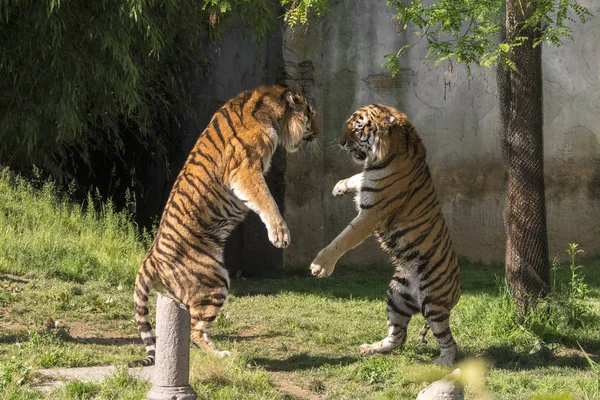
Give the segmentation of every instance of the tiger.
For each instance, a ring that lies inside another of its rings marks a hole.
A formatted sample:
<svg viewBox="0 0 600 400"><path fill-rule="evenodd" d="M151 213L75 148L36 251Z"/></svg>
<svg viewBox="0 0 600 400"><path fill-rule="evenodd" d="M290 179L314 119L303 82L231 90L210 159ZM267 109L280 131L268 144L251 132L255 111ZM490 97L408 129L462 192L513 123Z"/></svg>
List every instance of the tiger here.
<svg viewBox="0 0 600 400"><path fill-rule="evenodd" d="M245 91L230 100L217 110L195 143L173 186L163 211L154 240L144 258L136 276L134 292L135 319L146 349L147 358L129 363L135 366L154 365L156 355L155 338L149 317L148 296L151 289L166 292L184 305L190 312L191 326L190 336L192 343L207 352L220 356L230 355L229 351L220 351L209 337L211 327L228 295L230 280L224 264L224 245L233 228L242 221L250 210L258 214L266 227L270 243L279 248L287 248L291 239L290 232L266 184L264 176L269 170L273 154L279 144L289 152L296 152L304 142L311 142L319 136L314 110L307 99L296 90L278 85L268 85Z"/></svg>
<svg viewBox="0 0 600 400"><path fill-rule="evenodd" d="M360 352L368 354L389 352L405 343L408 323L415 313L420 312L426 320L417 340L423 342L430 327L442 351L435 362L441 365L453 365L457 347L449 325L450 310L457 304L461 294L461 286L458 262L434 187L426 159L426 149L415 128L405 115L394 108L378 104L372 104L356 110L347 121L339 140L340 146L352 155L353 160L363 165L363 172L337 182L331 193L335 196L353 193L358 214L333 241L319 252L310 266L311 273L319 278L331 275L337 262L346 252L360 244L373 233L383 249L390 255L395 272L387 290L387 319L388 335L376 343L360 345Z"/></svg>

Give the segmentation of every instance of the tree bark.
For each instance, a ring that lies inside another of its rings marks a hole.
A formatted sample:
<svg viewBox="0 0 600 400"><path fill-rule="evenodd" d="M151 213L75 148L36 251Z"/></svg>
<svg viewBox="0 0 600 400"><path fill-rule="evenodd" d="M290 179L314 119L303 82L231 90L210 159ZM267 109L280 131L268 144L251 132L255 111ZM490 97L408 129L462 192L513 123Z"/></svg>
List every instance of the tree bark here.
<svg viewBox="0 0 600 400"><path fill-rule="evenodd" d="M527 310L528 305L547 294L549 286L549 267L544 178L543 131L543 107L541 45L533 48L533 42L537 34L533 28L522 29L522 23L534 12L534 5L529 0L506 0L506 38L509 43L517 36L524 36L529 39L520 46L514 47L510 56L517 69L505 68L499 71L501 106L503 128L502 137L502 147L506 181L506 196L504 220L507 238L506 251L506 277L518 310L521 315Z"/></svg>

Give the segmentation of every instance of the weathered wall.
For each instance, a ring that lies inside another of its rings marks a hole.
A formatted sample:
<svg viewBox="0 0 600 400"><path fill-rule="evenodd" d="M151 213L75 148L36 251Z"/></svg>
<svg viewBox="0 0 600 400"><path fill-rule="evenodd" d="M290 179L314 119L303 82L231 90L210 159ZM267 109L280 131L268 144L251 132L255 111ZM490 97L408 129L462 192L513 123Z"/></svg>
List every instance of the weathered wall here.
<svg viewBox="0 0 600 400"><path fill-rule="evenodd" d="M600 20L600 3L595 0L580 0L579 3L589 8L594 16L586 25L575 27L575 42L566 41L564 47L546 49L544 56L545 146L546 176L550 247L552 254L565 248L567 242L576 242L583 246L588 254L600 251L600 203L600 125L598 121L600 114Z"/></svg>
<svg viewBox="0 0 600 400"><path fill-rule="evenodd" d="M424 44L417 44L402 61L401 73L393 79L381 66L385 54L393 52L415 36L410 32L399 35L392 19L393 11L383 2L348 0L343 2L332 2L332 17L317 26L312 26L307 36L289 31L285 33L283 58L288 70L294 70L318 108L323 134L318 152L300 153L288 156L286 171L285 217L292 231L293 243L283 254L286 264L308 264L321 248L336 236L355 215L351 198L334 198L329 194L335 182L358 171L358 167L335 144L343 123L354 110L366 104L377 102L395 106L406 113L419 130L428 150L428 160L456 249L459 254L475 260L503 262L505 237L502 219L504 187L499 135L499 113L495 71L475 70L469 80L462 69L446 65L437 69L421 63L425 53ZM600 40L600 18L594 17L584 25L574 27L575 42L567 41L562 48L544 48L543 62L544 74L545 149L550 255L562 254L568 242L578 242L590 253L600 250L600 178L600 124L594 123L600 112L600 48L596 45ZM387 259L371 239L347 255L341 262L364 263ZM591 0L582 0L594 15L600 14L600 4Z"/></svg>

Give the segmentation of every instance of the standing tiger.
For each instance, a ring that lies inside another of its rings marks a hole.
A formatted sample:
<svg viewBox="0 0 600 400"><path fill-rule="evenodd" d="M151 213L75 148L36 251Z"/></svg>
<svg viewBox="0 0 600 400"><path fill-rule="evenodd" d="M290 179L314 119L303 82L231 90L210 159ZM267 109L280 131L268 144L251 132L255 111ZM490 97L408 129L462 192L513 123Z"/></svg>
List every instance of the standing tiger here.
<svg viewBox="0 0 600 400"><path fill-rule="evenodd" d="M368 354L388 352L404 344L407 334L407 326L413 314L421 312L427 321L418 338L422 341L431 326L442 352L435 363L446 365L454 363L456 347L449 325L450 310L455 306L461 295L459 268L440 206L436 197L428 166L425 160L425 148L415 129L404 114L390 107L374 104L358 109L348 120L340 139L340 146L351 153L356 162L364 163L363 172L338 182L333 189L333 196L356 192L355 201L359 215L326 247L320 251L310 267L313 275L327 278L333 271L336 263L346 252L362 243L370 234L375 234L384 250L390 254L395 271L387 293L388 335L381 341L360 346L360 351Z"/></svg>
<svg viewBox="0 0 600 400"><path fill-rule="evenodd" d="M144 259L136 278L134 294L135 316L148 357L133 364L138 365L153 365L155 358L155 341L148 315L148 296L150 289L165 290L186 306L191 316L191 341L206 351L226 356L228 351L219 351L209 338L209 331L228 295L229 278L223 262L225 241L237 224L243 220L249 210L256 212L267 227L269 241L278 248L286 248L290 242L290 233L264 180L264 175L269 169L272 155L279 143L289 152L297 151L303 141L312 141L318 134L313 109L305 98L294 90L279 86L262 86L252 91L245 91L229 101L216 112L194 146L175 183L165 206L155 239Z"/></svg>

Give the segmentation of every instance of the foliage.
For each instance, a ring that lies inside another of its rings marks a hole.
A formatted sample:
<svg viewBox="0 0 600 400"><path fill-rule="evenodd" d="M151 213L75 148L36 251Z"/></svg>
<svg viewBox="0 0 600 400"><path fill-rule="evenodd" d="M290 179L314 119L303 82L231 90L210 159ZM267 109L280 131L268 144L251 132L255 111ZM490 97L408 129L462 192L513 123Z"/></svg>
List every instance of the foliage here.
<svg viewBox="0 0 600 400"><path fill-rule="evenodd" d="M12 165L37 163L57 177L70 160L72 152L87 162L92 151L123 152L125 133L136 135L138 140L143 140L149 134L153 120L158 120L168 113L169 94L181 98L177 91L182 76L164 60L183 49L175 43L176 36L195 25L198 32L206 29L206 23L199 23L202 19L202 9L183 5L188 3L166 3L162 5L153 1L119 2L108 0L87 3L49 0L36 2L1 0L0 5L1 24L0 81L1 138L4 144L0 150L0 161Z"/></svg>
<svg viewBox="0 0 600 400"><path fill-rule="evenodd" d="M529 38L525 35L517 34L512 42L498 40L504 21L503 8L504 0L439 0L429 3L423 4L422 0L411 0L409 4L401 0L388 0L388 4L396 9L396 18L401 28L405 30L412 23L419 29L416 34L427 39L428 50L426 60L433 61L435 66L446 60L453 60L466 65L468 73L471 64L486 67L490 67L500 63L515 68L510 56L512 48L523 45ZM524 7L533 7L532 13L518 29L520 31L531 28L538 34L530 45L535 47L544 42L557 46L561 46L563 38L573 39L572 30L567 24L577 19L583 23L591 15L589 11L574 0L529 0L522 3ZM395 75L399 70L400 57L415 44L407 44L399 49L396 54L387 54L384 66Z"/></svg>
<svg viewBox="0 0 600 400"><path fill-rule="evenodd" d="M235 21L234 27L251 32L254 41L259 42L274 23L277 0L239 0L163 1L147 0L128 1L102 0L88 2L51 0L33 1L0 0L0 141L0 163L23 171L36 164L59 180L67 179L78 166L90 164L92 156L99 153L118 160L127 149L162 148L171 140L165 129L173 119L174 106L186 116L194 107L190 83L207 67L208 61L202 51L208 40L216 40ZM324 7L323 0L295 2L283 1L288 7L286 20L306 22L309 6ZM126 160L120 159L126 168L134 168Z"/></svg>
<svg viewBox="0 0 600 400"><path fill-rule="evenodd" d="M329 12L328 0L281 0L282 5L287 8L287 11L284 18L285 22L290 26L294 26L299 23L299 24L304 25L308 23L311 13L317 17L321 17Z"/></svg>

